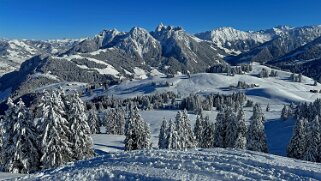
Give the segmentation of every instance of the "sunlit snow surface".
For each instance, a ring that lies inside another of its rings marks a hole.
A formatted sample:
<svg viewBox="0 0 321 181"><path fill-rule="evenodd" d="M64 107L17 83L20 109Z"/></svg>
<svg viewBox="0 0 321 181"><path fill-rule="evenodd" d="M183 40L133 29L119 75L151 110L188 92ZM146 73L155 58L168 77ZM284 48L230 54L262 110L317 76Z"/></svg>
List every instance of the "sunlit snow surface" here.
<svg viewBox="0 0 321 181"><path fill-rule="evenodd" d="M23 177L22 180L120 180L292 180L321 180L321 164L312 164L307 162L261 153L246 151L235 150L215 148L206 150L190 150L185 152L161 150L143 151L109 153L87 161L82 161L63 167L53 170L44 171L34 175Z"/></svg>

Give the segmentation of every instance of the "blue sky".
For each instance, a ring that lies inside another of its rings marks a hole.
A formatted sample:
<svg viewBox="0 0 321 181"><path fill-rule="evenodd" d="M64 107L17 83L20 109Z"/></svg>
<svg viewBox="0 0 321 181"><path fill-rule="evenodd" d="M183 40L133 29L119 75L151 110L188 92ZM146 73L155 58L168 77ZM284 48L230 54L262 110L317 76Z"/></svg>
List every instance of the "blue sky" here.
<svg viewBox="0 0 321 181"><path fill-rule="evenodd" d="M102 0L0 0L0 38L23 38L42 39L65 38L75 38L92 36L104 29L114 28L124 31L128 31L131 27L136 26L144 27L149 30L154 30L157 25L161 22L165 24L181 26L188 32L192 33L205 31L224 26L231 26L238 29L245 30L257 30L264 29L279 25L301 26L321 24L321 1L317 0L225 0L218 1L210 0L161 0L157 1L137 0L133 1L126 0L114 1Z"/></svg>

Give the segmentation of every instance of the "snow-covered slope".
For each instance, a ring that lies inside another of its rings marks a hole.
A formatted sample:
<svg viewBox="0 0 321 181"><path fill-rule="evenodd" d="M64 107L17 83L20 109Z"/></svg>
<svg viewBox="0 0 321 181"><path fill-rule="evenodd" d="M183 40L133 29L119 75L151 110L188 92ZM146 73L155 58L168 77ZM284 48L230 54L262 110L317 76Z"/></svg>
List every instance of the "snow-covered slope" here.
<svg viewBox="0 0 321 181"><path fill-rule="evenodd" d="M262 69L272 70L270 68L263 65L255 64L253 66L253 71L248 74L243 75L227 76L224 74L215 74L207 73L193 74L189 80L185 75L179 75L173 78L155 77L149 79L138 81L128 81L121 84L111 87L108 93L109 95L113 94L114 96L127 97L132 97L138 95L154 93L158 92L171 91L175 92L184 97L192 93L205 94L214 92L225 93L231 93L240 90L231 88L229 86L236 86L238 81L244 81L249 84L259 84L259 87L239 91L244 91L251 99L265 104L266 101L273 102L280 104L293 102L312 101L317 98L321 98L321 94L310 93L310 89L321 89L321 85L316 86L312 86L314 81L308 77L304 77L302 83L294 82L289 79L291 73L278 70L278 77L262 78L256 77ZM174 85L169 87L158 87L153 85L152 83L163 83L168 82Z"/></svg>
<svg viewBox="0 0 321 181"><path fill-rule="evenodd" d="M52 180L56 181L61 180L293 180L321 180L321 164L314 164L307 162L267 154L248 151L233 150L216 148L212 149L196 151L191 150L187 152L159 150L110 153L87 161L82 161L63 167L53 170L44 171L37 174L24 177L20 180Z"/></svg>
<svg viewBox="0 0 321 181"><path fill-rule="evenodd" d="M276 37L269 41L263 44L253 48L249 52L245 52L234 58L230 60L231 63L236 64L253 61L266 63L266 62L277 59L294 50L299 47L303 46L317 38L321 36L321 26L305 26L307 27L289 28L285 28L279 29L283 31L278 31L274 30L272 31L279 33Z"/></svg>
<svg viewBox="0 0 321 181"><path fill-rule="evenodd" d="M195 36L205 40L209 40L215 43L220 47L224 48L231 51L235 54L238 54L242 52L250 50L252 48L272 39L274 35L274 34L267 32L247 32L238 30L231 27L221 27L223 28L214 29L214 30L196 34Z"/></svg>
<svg viewBox="0 0 321 181"><path fill-rule="evenodd" d="M50 54L58 54L68 49L73 46L81 40L74 39L54 40L43 40L45 41L39 40L40 41L34 40L20 40L14 39L16 40L0 40L0 76L5 73L7 73L19 68L22 63L28 59L36 55L49 53Z"/></svg>
<svg viewBox="0 0 321 181"><path fill-rule="evenodd" d="M278 59L277 59L270 62L268 63L273 64L275 63L279 65L283 64L290 65L301 64L319 59L321 58L321 37L319 37L303 46L300 47L290 52Z"/></svg>

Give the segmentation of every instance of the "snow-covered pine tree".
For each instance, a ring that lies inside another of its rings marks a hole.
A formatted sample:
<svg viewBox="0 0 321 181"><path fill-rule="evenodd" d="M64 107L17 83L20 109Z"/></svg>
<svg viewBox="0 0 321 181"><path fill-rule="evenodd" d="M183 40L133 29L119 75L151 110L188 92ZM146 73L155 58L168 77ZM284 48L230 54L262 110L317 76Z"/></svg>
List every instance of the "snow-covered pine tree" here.
<svg viewBox="0 0 321 181"><path fill-rule="evenodd" d="M270 111L270 107L269 102L266 107L266 112L269 112Z"/></svg>
<svg viewBox="0 0 321 181"><path fill-rule="evenodd" d="M152 109L152 105L151 105L149 97L143 97L142 100L142 106L143 110L148 110Z"/></svg>
<svg viewBox="0 0 321 181"><path fill-rule="evenodd" d="M160 130L159 136L158 147L161 149L166 149L168 144L167 141L167 137L166 139L167 135L168 123L166 119L164 118L162 122L162 124Z"/></svg>
<svg viewBox="0 0 321 181"><path fill-rule="evenodd" d="M312 122L309 123L307 136L306 139L306 150L303 156L303 159L309 161L316 162L320 162L321 160L320 153L321 137L321 127L319 117L320 116L316 115Z"/></svg>
<svg viewBox="0 0 321 181"><path fill-rule="evenodd" d="M228 108L225 113L226 129L226 137L225 141L226 143L226 147L234 148L236 142L235 142L238 136L238 121L236 115L233 113L232 109Z"/></svg>
<svg viewBox="0 0 321 181"><path fill-rule="evenodd" d="M125 135L126 137L124 143L125 141L125 149L126 151L142 149L150 149L152 145L151 144L151 135L149 126L142 118L139 113L139 111L137 107L135 107L130 110L129 117L126 123L125 131Z"/></svg>
<svg viewBox="0 0 321 181"><path fill-rule="evenodd" d="M212 148L214 143L214 135L215 127L214 123L210 123L208 117L206 117L203 123L203 130L202 135L203 137L200 144L199 143L199 147L204 148Z"/></svg>
<svg viewBox="0 0 321 181"><path fill-rule="evenodd" d="M281 112L281 119L285 121L286 120L288 119L289 115L288 116L289 111L287 106L285 104Z"/></svg>
<svg viewBox="0 0 321 181"><path fill-rule="evenodd" d="M54 168L62 165L66 163L74 160L73 158L72 145L69 140L71 133L67 119L63 108L64 108L60 95L58 92L53 91L49 93L45 93L40 104L42 115L39 115L41 120L39 122L42 134L41 143L41 152L42 156L40 160L42 168Z"/></svg>
<svg viewBox="0 0 321 181"><path fill-rule="evenodd" d="M299 73L298 78L298 82L302 82L302 73Z"/></svg>
<svg viewBox="0 0 321 181"><path fill-rule="evenodd" d="M251 118L250 117L251 121L253 118L262 117L262 121L264 124L265 120L265 119L263 115L262 109L260 105L261 104L256 103L253 107L253 114Z"/></svg>
<svg viewBox="0 0 321 181"><path fill-rule="evenodd" d="M293 132L293 135L289 144L287 148L287 156L293 158L299 159L303 159L303 156L305 152L307 144L306 135L307 130L306 125L307 127L308 123L306 119L301 119L296 122L295 128Z"/></svg>
<svg viewBox="0 0 321 181"><path fill-rule="evenodd" d="M16 115L17 116L15 122L13 126L14 154L7 158L7 159L11 160L5 165L5 170L15 173L30 173L39 170L40 162L40 151L37 144L37 139L38 135L37 135L32 121L32 117L21 98L17 104Z"/></svg>
<svg viewBox="0 0 321 181"><path fill-rule="evenodd" d="M106 133L109 134L117 134L117 126L116 124L117 120L116 120L117 118L115 109L110 109L107 114L107 117L105 125L106 125Z"/></svg>
<svg viewBox="0 0 321 181"><path fill-rule="evenodd" d="M196 140L198 148L199 147L201 147L203 136L204 127L203 129L204 123L203 124L204 120L202 114L200 115L198 115L196 119L196 122L194 128L194 133Z"/></svg>
<svg viewBox="0 0 321 181"><path fill-rule="evenodd" d="M6 104L7 104L8 108L5 112L5 115L3 119L2 125L2 136L1 140L2 144L1 151L1 164L5 166L9 164L10 164L11 159L10 159L14 153L15 149L15 144L13 138L14 134L13 129L14 131L14 124L15 124L17 120L17 116L16 111L17 107L14 103L12 99L9 97Z"/></svg>
<svg viewBox="0 0 321 181"><path fill-rule="evenodd" d="M251 122L248 130L247 141L247 149L255 151L264 152L268 152L268 150L266 136L264 128L263 119L264 121L263 113L259 111L261 110L260 105L256 104L253 109L253 114Z"/></svg>
<svg viewBox="0 0 321 181"><path fill-rule="evenodd" d="M139 149L151 149L152 147L151 137L151 133L149 124L142 119L141 120L143 125L143 129L141 131L142 134L141 135L142 138L140 142L139 141L139 145L141 145L141 148Z"/></svg>
<svg viewBox="0 0 321 181"><path fill-rule="evenodd" d="M89 121L87 121L91 131L91 134L95 134L100 132L100 127L98 126L99 124L98 125L99 120L97 116L97 114L95 110L96 109L91 109L88 114L88 118L87 120Z"/></svg>
<svg viewBox="0 0 321 181"><path fill-rule="evenodd" d="M193 132L191 126L190 121L188 118L187 112L185 109L183 112L179 111L176 117L176 128L179 138L179 149L181 150L185 150L191 148L195 148L195 140Z"/></svg>
<svg viewBox="0 0 321 181"><path fill-rule="evenodd" d="M226 126L225 115L225 111L223 108L217 115L215 125L214 142L214 146L217 147L226 147Z"/></svg>
<svg viewBox="0 0 321 181"><path fill-rule="evenodd" d="M68 106L67 113L68 121L70 125L70 131L71 135L69 137L71 144L72 142L73 157L77 160L81 160L93 157L94 155L93 144L91 136L91 131L89 125L88 127L87 119L88 119L85 113L85 109L83 101L79 97L78 93L75 93L69 96L69 102L70 102Z"/></svg>
<svg viewBox="0 0 321 181"><path fill-rule="evenodd" d="M244 109L240 109L237 116L237 134L236 139L234 143L233 148L244 149L246 148L246 138L247 128L245 122L245 114L243 110Z"/></svg>
<svg viewBox="0 0 321 181"><path fill-rule="evenodd" d="M175 150L179 149L179 138L178 134L176 130L176 126L174 122L170 119L168 124L168 128L166 134L166 141L167 139L166 144L167 142L166 148L171 150Z"/></svg>
<svg viewBox="0 0 321 181"><path fill-rule="evenodd" d="M124 110L120 107L119 106L116 110L116 130L118 131L116 131L118 135L124 135L124 131L125 119L125 114Z"/></svg>

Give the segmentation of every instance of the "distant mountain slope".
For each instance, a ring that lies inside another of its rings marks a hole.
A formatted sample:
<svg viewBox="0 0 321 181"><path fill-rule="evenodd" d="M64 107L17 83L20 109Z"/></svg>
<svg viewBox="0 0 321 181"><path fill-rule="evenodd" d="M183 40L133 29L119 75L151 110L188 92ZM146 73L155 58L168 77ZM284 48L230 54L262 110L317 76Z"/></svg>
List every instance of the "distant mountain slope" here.
<svg viewBox="0 0 321 181"><path fill-rule="evenodd" d="M61 53L65 51L79 42L81 40L71 40L65 39L67 40L48 40L44 41L32 40L0 40L0 75L14 70L20 67L20 64L26 60L34 56L42 54L57 54Z"/></svg>
<svg viewBox="0 0 321 181"><path fill-rule="evenodd" d="M229 63L235 64L246 63L255 61L256 62L260 62L265 63L277 59L298 48L308 43L321 36L321 26L308 26L306 27L292 28L284 29L281 33L271 40L266 42L261 45L254 48L247 52L241 54L231 59Z"/></svg>
<svg viewBox="0 0 321 181"><path fill-rule="evenodd" d="M157 67L160 71L167 72L176 73L177 71L184 72L188 71L195 72L205 71L209 66L217 64L226 64L222 57L226 55L226 53L220 49L213 43L199 39L194 36L187 33L180 27L176 27L159 25L154 32L149 32L143 28L135 27L128 32L119 32L116 30L111 30L109 31L105 30L98 35L91 39L86 40L73 47L64 54L70 55L78 53L90 53L95 51L107 49L117 51L136 62L137 66L147 65L145 66ZM100 55L104 55L108 60L115 62L119 62L118 56L109 56L108 52L100 51Z"/></svg>
<svg viewBox="0 0 321 181"><path fill-rule="evenodd" d="M277 66L283 69L291 70L292 72L301 73L314 79L320 82L321 81L321 77L320 73L321 69L321 35L320 37L292 51L277 59L267 62L267 63L272 65Z"/></svg>
<svg viewBox="0 0 321 181"><path fill-rule="evenodd" d="M321 180L321 164L314 163L261 153L241 150L215 148L215 149L190 150L185 152L180 151L158 150L111 153L86 161L80 161L74 164L56 169L44 171L36 174L23 177L20 180L91 180Z"/></svg>
<svg viewBox="0 0 321 181"><path fill-rule="evenodd" d="M85 61L83 66L81 66L81 61L86 59L62 59L44 55L42 56L36 56L28 60L21 64L19 71L14 71L4 75L5 76L0 77L0 90L3 91L10 89L13 97L18 97L33 91L37 87L43 86L54 83L67 81L70 82L99 83L114 84L116 80L114 76L109 74L105 74L102 70L107 69L111 74L113 69L110 65L102 64L98 64L94 62L89 63ZM86 68L82 67L85 66Z"/></svg>
<svg viewBox="0 0 321 181"><path fill-rule="evenodd" d="M209 66L217 64L226 64L224 60L222 59L222 55L225 55L225 52L219 49L215 44L205 41L199 39L193 36L188 34L180 27L165 26L161 24L156 29L152 34L160 43L162 47L162 54L166 59L164 63L165 66L178 66L182 67L182 70L188 70L192 72L198 72L206 70Z"/></svg>
<svg viewBox="0 0 321 181"><path fill-rule="evenodd" d="M316 59L320 59L321 57L321 36L314 40L296 49L277 59L269 62L267 63L272 64L280 65L283 64L297 64L304 63L310 61L312 61Z"/></svg>
<svg viewBox="0 0 321 181"><path fill-rule="evenodd" d="M234 52L231 53L237 54L248 51L253 48L263 43L272 39L275 35L271 32L248 32L237 30L233 28L229 27L223 27L221 28L215 29L211 31L204 32L195 34L195 36L201 39L211 41L215 43L219 46L227 49Z"/></svg>

